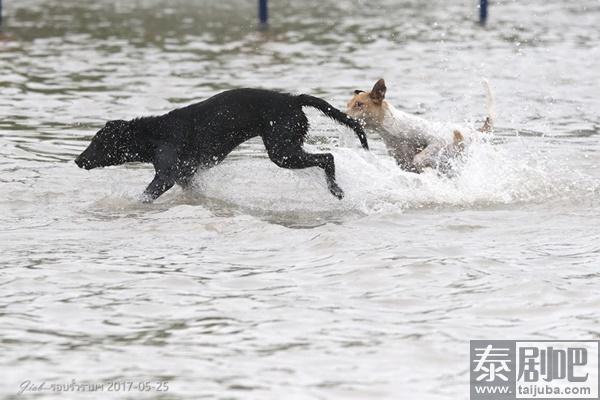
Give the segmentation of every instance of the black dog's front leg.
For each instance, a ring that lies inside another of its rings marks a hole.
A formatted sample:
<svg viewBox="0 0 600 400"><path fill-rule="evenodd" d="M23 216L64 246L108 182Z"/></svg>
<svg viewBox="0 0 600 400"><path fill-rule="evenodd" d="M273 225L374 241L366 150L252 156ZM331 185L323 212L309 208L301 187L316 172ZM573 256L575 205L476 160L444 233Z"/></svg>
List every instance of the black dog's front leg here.
<svg viewBox="0 0 600 400"><path fill-rule="evenodd" d="M157 172L152 182L148 186L145 190L142 195L142 202L147 203L151 203L159 197L164 193L174 186L175 182L175 178L171 176Z"/></svg>
<svg viewBox="0 0 600 400"><path fill-rule="evenodd" d="M164 147L157 150L154 162L155 170L156 171L155 176L142 195L142 202L149 203L155 200L167 191L173 187L176 181L177 161L177 155L174 149L168 147Z"/></svg>

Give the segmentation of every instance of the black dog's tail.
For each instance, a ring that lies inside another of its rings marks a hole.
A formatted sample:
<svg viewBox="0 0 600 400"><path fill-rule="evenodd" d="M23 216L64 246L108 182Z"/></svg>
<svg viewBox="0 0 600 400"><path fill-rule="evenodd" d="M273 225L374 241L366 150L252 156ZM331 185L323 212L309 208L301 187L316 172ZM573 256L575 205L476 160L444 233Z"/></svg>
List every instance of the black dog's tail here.
<svg viewBox="0 0 600 400"><path fill-rule="evenodd" d="M369 148L367 138L363 128L359 121L349 116L343 112L337 109L324 100L310 95L303 94L296 97L297 98L301 106L309 106L317 109L330 118L353 129L356 133L360 141L363 148L368 150Z"/></svg>

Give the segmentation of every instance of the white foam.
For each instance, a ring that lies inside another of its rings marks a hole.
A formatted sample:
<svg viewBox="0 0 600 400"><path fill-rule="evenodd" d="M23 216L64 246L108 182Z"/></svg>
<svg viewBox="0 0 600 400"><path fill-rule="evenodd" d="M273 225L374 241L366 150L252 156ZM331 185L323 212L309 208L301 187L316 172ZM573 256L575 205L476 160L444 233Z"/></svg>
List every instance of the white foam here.
<svg viewBox="0 0 600 400"><path fill-rule="evenodd" d="M469 153L459 175L453 178L441 176L434 171L417 174L402 171L390 157L355 149L339 148L331 150L335 158L338 182L345 192L345 198L340 201L331 196L327 190L323 172L316 168L301 170L289 170L278 168L266 158L246 158L231 160L200 174L197 179L198 191L205 195L245 208L276 212L304 211L321 212L356 211L369 214L377 212L437 206L463 206L467 207L542 201L575 191L582 185L589 193L589 182L581 182L587 178L565 169L556 174L551 167L555 161L525 148L521 142L510 144L474 143L469 149ZM320 151L308 148L314 152Z"/></svg>

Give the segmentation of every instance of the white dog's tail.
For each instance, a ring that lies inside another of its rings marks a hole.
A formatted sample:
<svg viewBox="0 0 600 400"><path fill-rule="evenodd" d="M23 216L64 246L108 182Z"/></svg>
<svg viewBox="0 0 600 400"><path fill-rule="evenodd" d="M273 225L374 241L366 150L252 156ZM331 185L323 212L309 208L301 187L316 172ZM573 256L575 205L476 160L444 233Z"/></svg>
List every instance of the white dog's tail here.
<svg viewBox="0 0 600 400"><path fill-rule="evenodd" d="M493 94L488 80L483 78L482 83L486 93L486 100L487 116L483 126L479 130L482 132L491 132L493 129L494 121L496 120L495 99Z"/></svg>

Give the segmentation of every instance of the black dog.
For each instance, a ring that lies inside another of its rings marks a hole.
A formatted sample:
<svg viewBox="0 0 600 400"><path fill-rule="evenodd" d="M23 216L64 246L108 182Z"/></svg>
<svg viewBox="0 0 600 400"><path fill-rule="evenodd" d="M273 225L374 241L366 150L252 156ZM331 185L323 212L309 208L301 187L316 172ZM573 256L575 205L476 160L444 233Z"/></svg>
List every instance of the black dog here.
<svg viewBox="0 0 600 400"><path fill-rule="evenodd" d="M182 186L187 186L198 169L206 169L218 164L235 148L243 142L255 136L261 136L270 158L279 167L297 169L317 166L324 169L330 192L340 200L344 193L335 180L335 168L333 155L329 153L313 154L305 152L302 147L309 123L301 107L306 106L317 108L327 116L353 129L359 138L363 148L368 149L367 138L359 122L340 111L321 99L307 95L296 96L261 89L237 89L220 93L204 101L158 116L140 118L129 121L109 121L93 138L89 146L74 162L80 167L87 169L122 164L128 162L147 162L153 164L156 172L155 177L144 192L143 199L150 203L172 187L176 183Z"/></svg>

